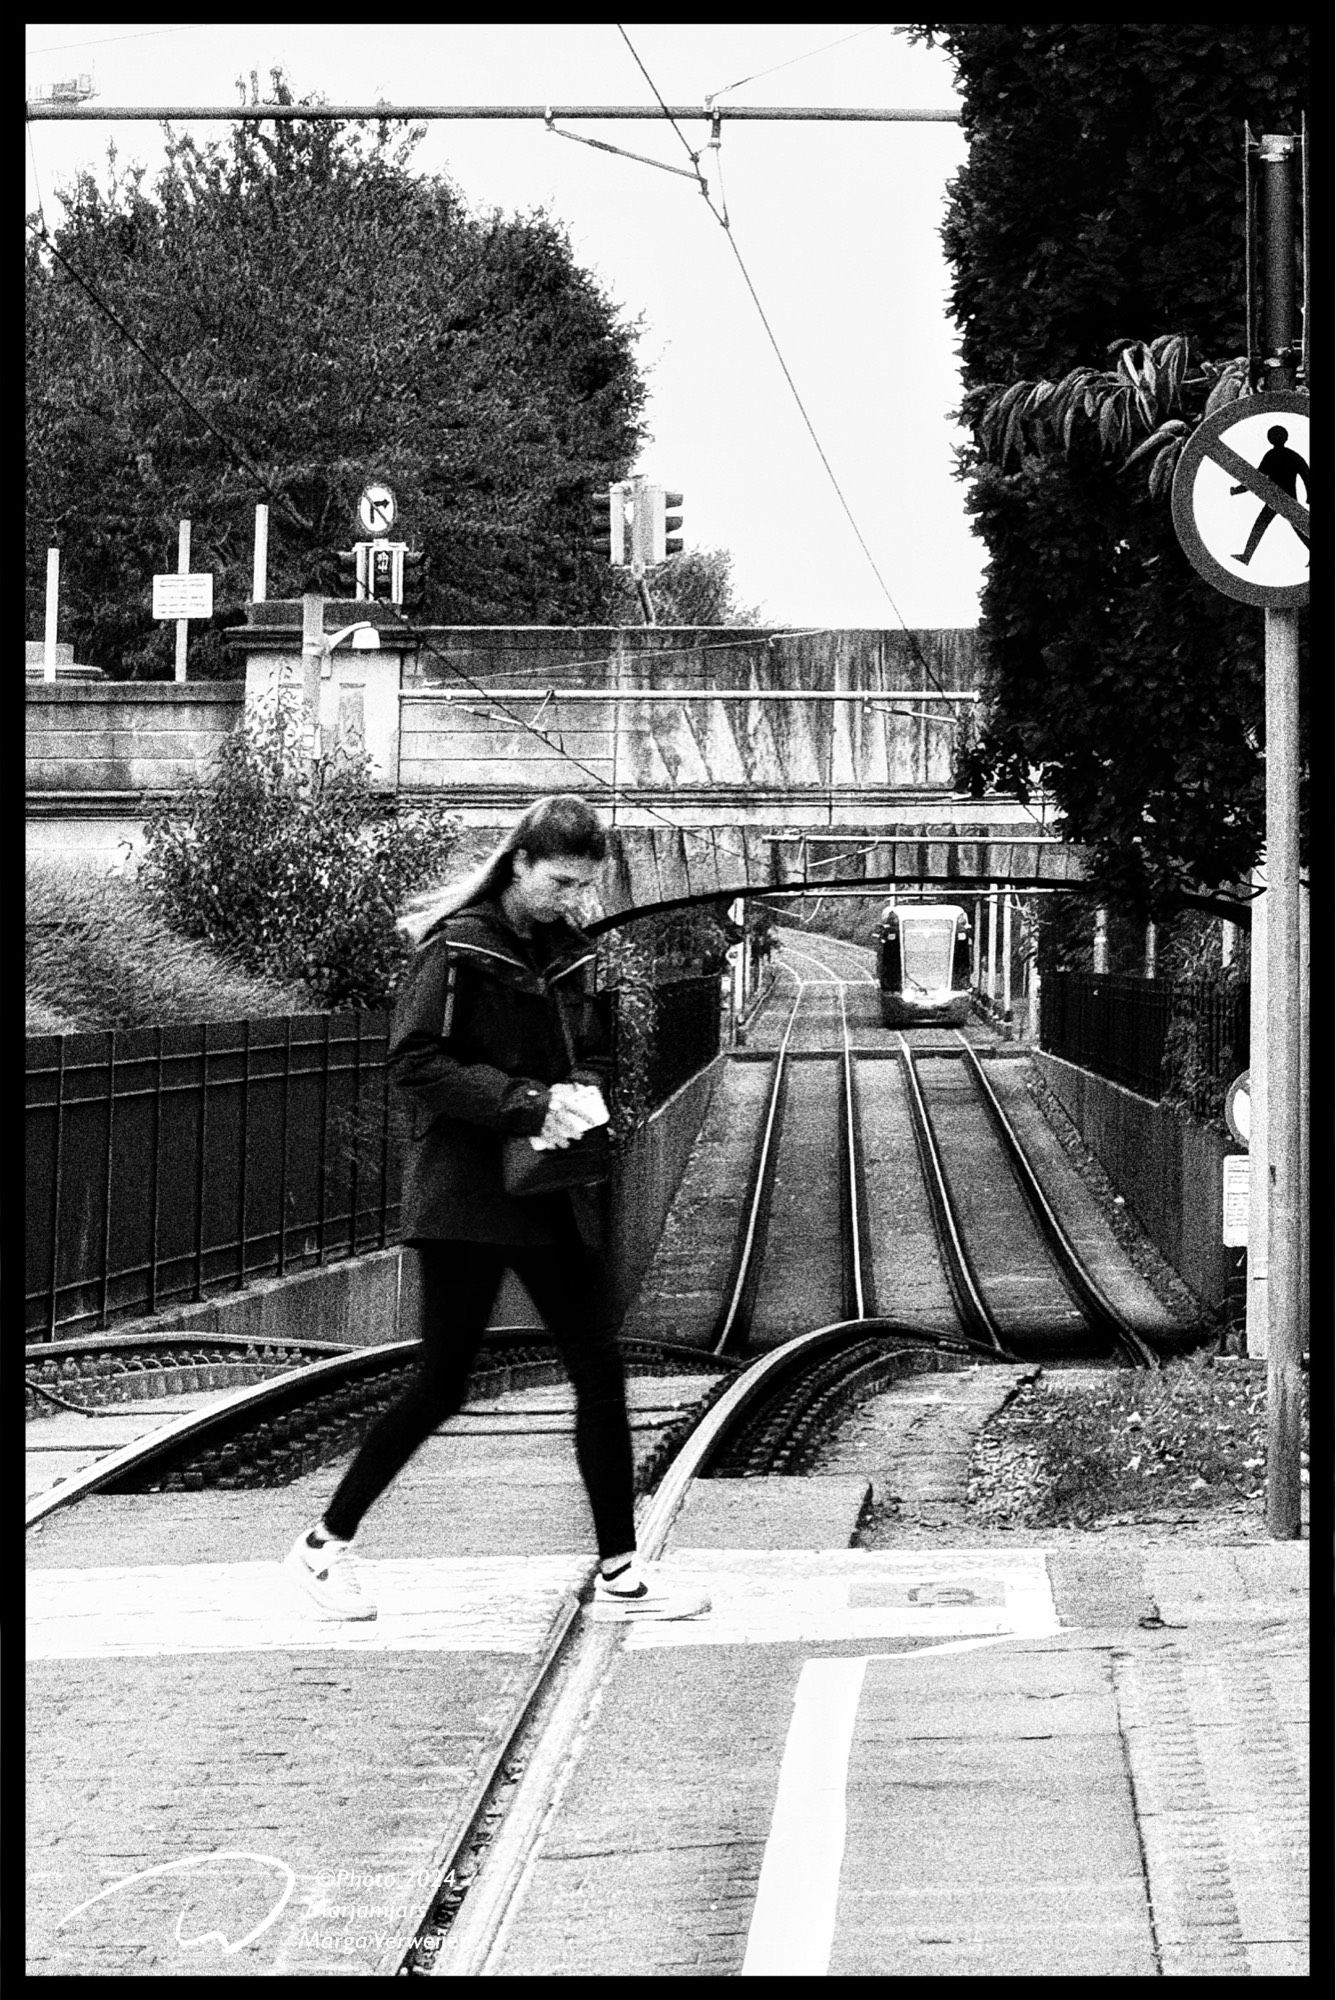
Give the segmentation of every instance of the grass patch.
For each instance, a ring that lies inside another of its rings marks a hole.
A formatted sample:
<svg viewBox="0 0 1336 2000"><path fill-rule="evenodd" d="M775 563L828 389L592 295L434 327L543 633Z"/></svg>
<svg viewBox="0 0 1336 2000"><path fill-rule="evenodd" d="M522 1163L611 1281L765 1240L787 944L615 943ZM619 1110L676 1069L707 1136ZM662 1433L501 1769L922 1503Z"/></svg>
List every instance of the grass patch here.
<svg viewBox="0 0 1336 2000"><path fill-rule="evenodd" d="M252 975L216 949L181 936L154 912L133 881L70 867L30 864L26 871L27 1034L86 1032L324 1011L305 988Z"/></svg>
<svg viewBox="0 0 1336 2000"><path fill-rule="evenodd" d="M971 1496L981 1517L1029 1526L1086 1525L1107 1515L1207 1510L1221 1504L1260 1501L1264 1493L1267 1419L1267 1363L1259 1360L1200 1355L1169 1363L1161 1370L1113 1370L1077 1379L1056 1371L1025 1387L984 1431L971 1474ZM1307 1454L1309 1434L1309 1378L1301 1377L1301 1449Z"/></svg>

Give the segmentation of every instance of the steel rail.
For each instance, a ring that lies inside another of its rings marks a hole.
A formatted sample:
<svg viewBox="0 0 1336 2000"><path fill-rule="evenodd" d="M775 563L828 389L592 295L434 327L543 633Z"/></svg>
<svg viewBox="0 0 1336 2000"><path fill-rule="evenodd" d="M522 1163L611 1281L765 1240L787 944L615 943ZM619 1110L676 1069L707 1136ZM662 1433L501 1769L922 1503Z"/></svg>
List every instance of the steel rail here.
<svg viewBox="0 0 1336 2000"><path fill-rule="evenodd" d="M1042 1186L1012 1124L997 1097L973 1048L958 1030L966 1066L1002 1144L1007 1162L1045 1241L1060 1276L1086 1318L1089 1329L1122 1350L1135 1366L1161 1366L1161 1357L1107 1297L1086 1268Z"/></svg>
<svg viewBox="0 0 1336 2000"><path fill-rule="evenodd" d="M842 1212L845 1268L842 1275L843 1307L846 1318L864 1320L870 1312L870 1267L865 1281L865 1194L863 1182L861 1136L845 994L845 982L841 980L838 987L843 1038L841 1067L842 1185Z"/></svg>
<svg viewBox="0 0 1336 2000"><path fill-rule="evenodd" d="M775 1156L774 1134L782 1126L781 1109L786 1086L788 1046L801 1004L806 982L797 973L789 972L798 984L793 1006L777 1051L772 1087L753 1160L746 1227L740 1238L737 1259L732 1273L728 1305L711 1331L708 1352L717 1357L725 1356L746 1334L760 1274L760 1257L773 1189Z"/></svg>
<svg viewBox="0 0 1336 2000"><path fill-rule="evenodd" d="M525 1767L472 1888L429 1969L432 1977L481 1976L493 1971L518 1907L518 1897L530 1860L580 1755L623 1635L623 1627L586 1624L579 1619L580 1605L572 1599L558 1612L543 1662L523 1697L524 1712L493 1758L489 1782L476 1789L471 1809L440 1868L443 1881L453 1872L473 1842L504 1769L519 1757ZM833 1349L864 1347L870 1331L897 1334L915 1347L965 1351L891 1318L836 1322L798 1336L750 1362L694 1426L637 1515L637 1546L646 1561L659 1558L691 1484L720 1453L744 1415L785 1377ZM527 1756L521 1742L526 1720L533 1718L534 1743ZM387 1954L378 1971L391 1974L399 1968Z"/></svg>
<svg viewBox="0 0 1336 2000"><path fill-rule="evenodd" d="M934 1130L918 1077L913 1054L902 1031L898 1037L915 1140L949 1287L966 1336L973 1343L1002 1358L1014 1359L981 1289L962 1234Z"/></svg>
<svg viewBox="0 0 1336 2000"><path fill-rule="evenodd" d="M130 1442L112 1450L27 1503L24 1526L32 1527L63 1507L83 1499L125 1475L171 1457L183 1442L206 1440L212 1432L230 1433L240 1415L262 1418L267 1406L299 1405L321 1387L381 1371L412 1359L421 1345L416 1338L359 1348L325 1342L260 1341L239 1335L175 1336L170 1331L124 1336L119 1344L123 1348L160 1346L193 1350L215 1345L238 1349L274 1345L305 1348L310 1358L256 1383L210 1392L210 1406L169 1418ZM502 1327L490 1329L478 1360L505 1367L510 1349L548 1346L557 1360L560 1351L542 1328ZM682 1343L637 1340L627 1343L623 1353L645 1359L708 1369L715 1357ZM92 1418L124 1418L130 1411L126 1404L110 1401L69 1406ZM84 1352L104 1352L108 1342L94 1338L82 1344ZM36 1351L42 1359L52 1358L49 1343ZM38 1392L46 1386L35 1380L30 1385ZM44 1448L39 1437L33 1448Z"/></svg>
<svg viewBox="0 0 1336 2000"><path fill-rule="evenodd" d="M129 1469L137 1469L167 1455L183 1442L223 1427L239 1414L259 1410L268 1403L280 1404L295 1393L301 1396L314 1384L373 1373L413 1356L420 1343L413 1340L391 1342L334 1355L223 1394L222 1399L205 1410L185 1413L127 1445L119 1447L80 1472L71 1475L54 1488L26 1503L25 1526L31 1527L63 1507L103 1487Z"/></svg>

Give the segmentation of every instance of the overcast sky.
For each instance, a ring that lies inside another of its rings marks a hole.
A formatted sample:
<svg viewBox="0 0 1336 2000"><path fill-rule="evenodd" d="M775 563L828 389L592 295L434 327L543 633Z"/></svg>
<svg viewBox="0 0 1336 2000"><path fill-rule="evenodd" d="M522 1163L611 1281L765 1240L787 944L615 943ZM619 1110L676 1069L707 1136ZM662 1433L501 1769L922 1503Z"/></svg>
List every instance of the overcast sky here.
<svg viewBox="0 0 1336 2000"><path fill-rule="evenodd" d="M548 209L569 231L576 253L627 316L644 320L639 357L649 380L648 439L637 470L683 492L687 543L731 551L738 596L769 620L815 626L948 628L976 624L983 547L971 532L951 459L960 379L939 234L947 184L966 152L958 125L723 125L722 186L734 239L849 506L886 584L884 591L835 494L721 228L691 182L518 123L433 123L415 158L423 172L447 171L477 208ZM26 91L86 70L103 105L235 104L238 76L284 65L297 96L316 91L332 102L645 103L655 122L580 123L579 132L686 168L687 158L614 24L414 26L369 21L363 25L29 24ZM814 104L943 109L958 103L948 60L887 27L862 24L626 25L636 51L668 104ZM55 189L81 165L100 166L112 135L122 160L161 161L156 125L29 124L26 207L56 211ZM700 118L683 127L693 149L709 136ZM201 124L200 140L225 137L225 126Z"/></svg>

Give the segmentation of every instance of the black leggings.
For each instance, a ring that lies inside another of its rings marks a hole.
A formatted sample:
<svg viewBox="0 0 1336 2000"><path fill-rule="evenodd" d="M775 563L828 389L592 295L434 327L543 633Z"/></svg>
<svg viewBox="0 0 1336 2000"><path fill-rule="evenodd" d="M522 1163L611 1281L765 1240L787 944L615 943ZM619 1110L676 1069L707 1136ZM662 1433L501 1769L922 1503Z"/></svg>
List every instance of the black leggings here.
<svg viewBox="0 0 1336 2000"><path fill-rule="evenodd" d="M421 1242L405 1251L418 1259L421 1295L421 1363L405 1394L373 1423L324 1513L324 1523L332 1535L350 1540L366 1512L431 1432L463 1407L468 1381L505 1268L512 1268L521 1279L558 1344L576 1395L575 1451L593 1515L601 1559L635 1549L633 1463L622 1360L607 1319L600 1259L576 1245L520 1247L464 1242Z"/></svg>

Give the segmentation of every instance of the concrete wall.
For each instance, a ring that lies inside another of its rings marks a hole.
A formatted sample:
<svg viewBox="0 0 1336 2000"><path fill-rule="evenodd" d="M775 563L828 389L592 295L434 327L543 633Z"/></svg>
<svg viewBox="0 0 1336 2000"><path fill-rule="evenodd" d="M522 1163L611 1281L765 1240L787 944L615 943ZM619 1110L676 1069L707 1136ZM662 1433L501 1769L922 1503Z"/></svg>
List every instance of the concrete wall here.
<svg viewBox="0 0 1336 2000"><path fill-rule="evenodd" d="M700 1131L725 1056L720 1056L683 1086L655 1112L637 1137L623 1163L615 1192L609 1237L610 1285L617 1312L624 1313L633 1300L650 1265L691 1150Z"/></svg>
<svg viewBox="0 0 1336 2000"><path fill-rule="evenodd" d="M32 802L39 804L43 795L104 794L174 791L203 775L222 742L238 725L244 710L244 682L130 682L26 684L26 788Z"/></svg>
<svg viewBox="0 0 1336 2000"><path fill-rule="evenodd" d="M1170 1109L1056 1057L1035 1050L1033 1057L1044 1083L1061 1104L1084 1140L1157 1248L1208 1308L1224 1303L1231 1253L1222 1243L1222 1159L1241 1150L1227 1138L1182 1117Z"/></svg>
<svg viewBox="0 0 1336 2000"><path fill-rule="evenodd" d="M942 689L970 692L976 685L975 634L969 629L905 633L848 629L810 634L730 628L626 628L457 628L431 632L432 651L405 660L399 783L406 791L456 791L461 786L498 793L585 790L589 781L529 731L467 687L534 689L534 696L512 695L503 706L516 717L537 722L567 753L633 798L669 798L679 807L692 791L731 792L751 811L764 798L872 787L891 792L949 788L953 734L925 719L936 692L915 651L915 640ZM924 699L876 706L843 702L562 701L563 688L621 691L708 687L804 692L922 690Z"/></svg>

